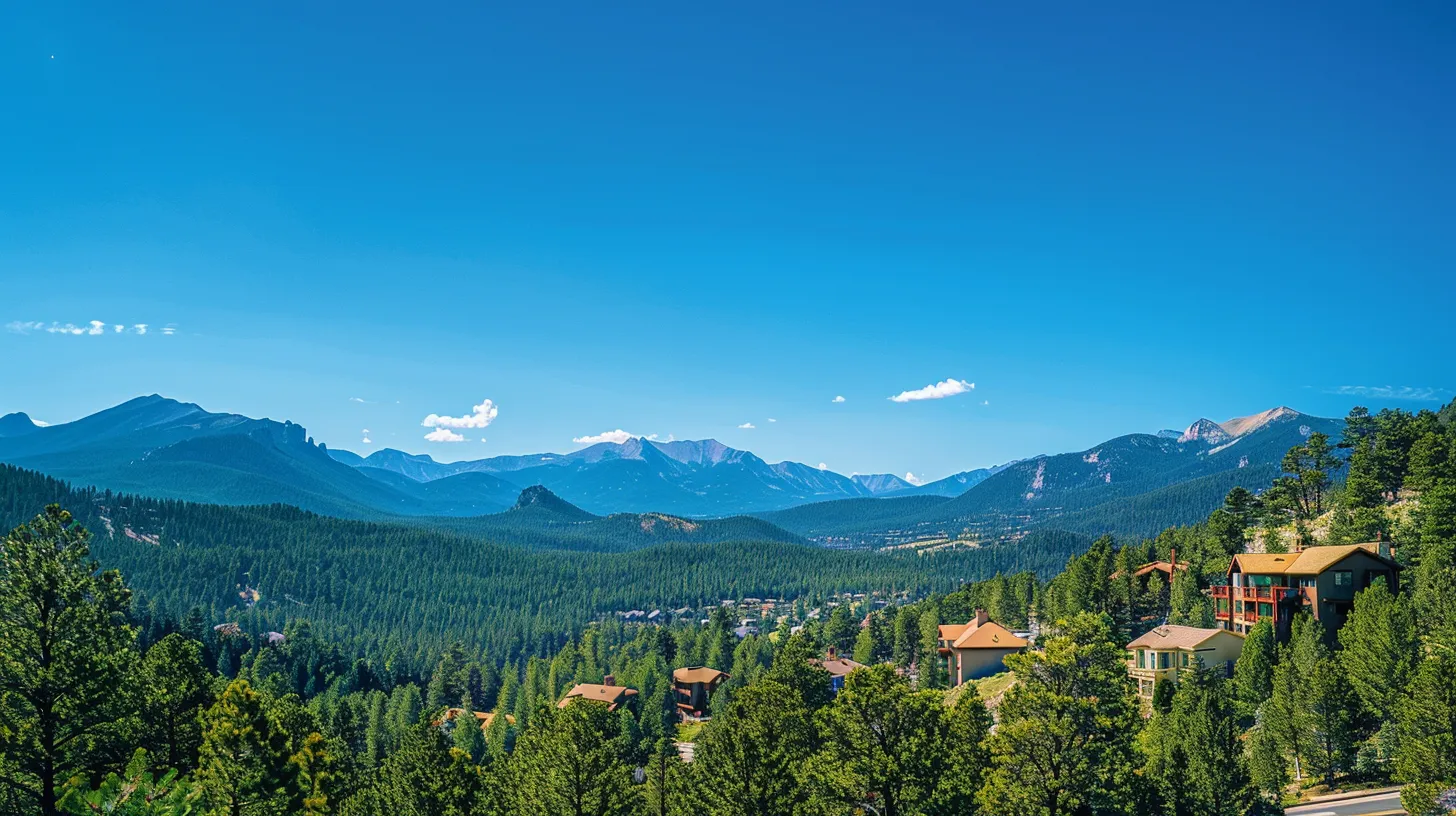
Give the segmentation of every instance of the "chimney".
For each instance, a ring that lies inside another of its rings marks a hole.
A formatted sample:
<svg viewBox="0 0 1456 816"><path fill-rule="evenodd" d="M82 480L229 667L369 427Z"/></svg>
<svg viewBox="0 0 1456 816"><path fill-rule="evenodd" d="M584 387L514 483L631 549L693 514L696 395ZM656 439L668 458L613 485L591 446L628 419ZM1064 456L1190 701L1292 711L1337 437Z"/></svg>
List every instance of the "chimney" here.
<svg viewBox="0 0 1456 816"><path fill-rule="evenodd" d="M975 610L975 625L977 628L989 622L989 617L987 611L983 608L979 608Z"/></svg>
<svg viewBox="0 0 1456 816"><path fill-rule="evenodd" d="M615 676L612 674L607 674L604 676L603 683L604 686L615 686Z"/></svg>
<svg viewBox="0 0 1456 816"><path fill-rule="evenodd" d="M1176 548L1170 548L1170 575L1173 570L1176 570L1177 565L1176 552Z"/></svg>
<svg viewBox="0 0 1456 816"><path fill-rule="evenodd" d="M1389 542L1384 539L1383 535L1383 531L1377 531L1377 552L1381 557L1388 558L1392 558L1392 552Z"/></svg>
<svg viewBox="0 0 1456 816"><path fill-rule="evenodd" d="M837 659L837 648L833 645L829 645L826 652L827 659L832 660Z"/></svg>

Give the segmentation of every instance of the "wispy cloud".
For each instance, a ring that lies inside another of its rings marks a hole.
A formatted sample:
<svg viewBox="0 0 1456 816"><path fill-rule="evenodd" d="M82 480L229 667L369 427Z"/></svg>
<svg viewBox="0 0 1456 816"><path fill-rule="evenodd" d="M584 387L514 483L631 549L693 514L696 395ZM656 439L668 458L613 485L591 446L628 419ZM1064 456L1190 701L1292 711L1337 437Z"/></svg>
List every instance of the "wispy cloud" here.
<svg viewBox="0 0 1456 816"><path fill-rule="evenodd" d="M576 437L571 440L576 444L593 445L605 442L617 444L623 444L633 438L637 438L641 435L627 432L621 429L617 429L598 434Z"/></svg>
<svg viewBox="0 0 1456 816"><path fill-rule="evenodd" d="M490 425L498 415L498 409L490 399L485 399L482 403L473 406L471 415L456 417L448 416L431 413L420 422L423 427L463 429L470 428L484 428Z"/></svg>
<svg viewBox="0 0 1456 816"><path fill-rule="evenodd" d="M1343 385L1327 390L1327 393L1348 396L1396 400L1421 401L1441 401L1446 390L1432 387Z"/></svg>
<svg viewBox="0 0 1456 816"><path fill-rule="evenodd" d="M98 320L92 320L83 324L36 321L12 321L6 324L5 329L11 333L26 335L43 333L55 335L76 336L98 336L106 334L108 323ZM143 336L148 333L149 324L139 323L129 327L123 324L111 324L112 334L120 334L129 333ZM176 329L169 324L169 328L163 329L163 334L172 335Z"/></svg>
<svg viewBox="0 0 1456 816"><path fill-rule="evenodd" d="M362 429L362 437L361 444L372 444L372 440L370 438L370 429Z"/></svg>
<svg viewBox="0 0 1456 816"><path fill-rule="evenodd" d="M766 420L770 423L776 423L778 420L775 418L769 418Z"/></svg>
<svg viewBox="0 0 1456 816"><path fill-rule="evenodd" d="M833 403L843 403L847 400L842 396L836 396L830 401Z"/></svg>
<svg viewBox="0 0 1456 816"><path fill-rule="evenodd" d="M362 398L355 396L357 397L350 397L349 400L351 402L361 404L372 404L371 401Z"/></svg>
<svg viewBox="0 0 1456 816"><path fill-rule="evenodd" d="M446 428L437 428L424 436L426 440L432 442L448 443L463 442L466 438L462 435Z"/></svg>
<svg viewBox="0 0 1456 816"><path fill-rule="evenodd" d="M746 422L736 426L740 429L754 429L757 427L750 422Z"/></svg>
<svg viewBox="0 0 1456 816"><path fill-rule="evenodd" d="M905 391L889 398L892 402L903 403L944 398L970 392L975 388L975 384L964 380L956 379L948 379L944 381L913 390Z"/></svg>

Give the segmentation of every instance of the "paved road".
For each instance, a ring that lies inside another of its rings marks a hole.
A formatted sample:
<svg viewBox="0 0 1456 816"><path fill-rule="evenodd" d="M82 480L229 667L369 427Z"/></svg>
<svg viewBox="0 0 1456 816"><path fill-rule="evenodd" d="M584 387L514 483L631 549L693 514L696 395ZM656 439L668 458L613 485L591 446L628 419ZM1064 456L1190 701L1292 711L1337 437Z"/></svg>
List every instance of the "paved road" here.
<svg viewBox="0 0 1456 816"><path fill-rule="evenodd" d="M1394 791L1378 793L1363 797L1303 805L1287 809L1288 816L1393 816L1406 813L1400 806L1399 793Z"/></svg>

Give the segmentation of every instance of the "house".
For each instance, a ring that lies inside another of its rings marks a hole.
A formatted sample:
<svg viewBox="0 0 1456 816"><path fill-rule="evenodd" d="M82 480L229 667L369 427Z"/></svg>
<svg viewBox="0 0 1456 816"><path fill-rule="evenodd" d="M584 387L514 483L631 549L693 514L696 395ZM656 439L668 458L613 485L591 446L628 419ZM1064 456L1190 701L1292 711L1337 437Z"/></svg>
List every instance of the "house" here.
<svg viewBox="0 0 1456 816"><path fill-rule="evenodd" d="M1399 564L1392 560L1385 543L1313 547L1292 553L1242 553L1234 556L1229 568L1227 585L1211 587L1217 623L1224 629L1245 634L1260 620L1268 620L1273 624L1276 640L1288 640L1292 618L1301 611L1306 611L1325 625L1326 638L1332 640L1352 608L1355 594L1382 578L1392 591L1399 591Z"/></svg>
<svg viewBox="0 0 1456 816"><path fill-rule="evenodd" d="M577 699L589 700L607 703L609 711L615 711L628 704L638 694L637 690L612 684L614 678L608 674L603 684L577 684L558 702L558 708L564 708Z"/></svg>
<svg viewBox="0 0 1456 816"><path fill-rule="evenodd" d="M1157 560L1140 565L1134 569L1133 575L1138 578L1143 578L1155 572L1162 574L1167 582L1171 585L1175 571L1186 572L1190 567L1189 562L1176 560L1176 548L1170 552L1170 559L1166 561ZM1116 571L1109 576L1112 581L1121 577L1121 571Z"/></svg>
<svg viewBox="0 0 1456 816"><path fill-rule="evenodd" d="M677 668L673 672L673 682L676 706L684 720L706 718L712 693L731 676L726 673L712 668L701 666Z"/></svg>
<svg viewBox="0 0 1456 816"><path fill-rule="evenodd" d="M1232 676L1233 665L1241 653L1245 635L1220 628L1203 628L1175 625L1164 625L1156 627L1127 645L1129 675L1137 683L1140 696L1151 699L1157 681L1161 679L1177 681L1180 671L1186 671L1196 667L1221 671L1227 676Z"/></svg>
<svg viewBox="0 0 1456 816"><path fill-rule="evenodd" d="M494 712L472 712L482 731L487 731L496 716ZM465 712L463 708L454 707L446 709L441 720L435 722L436 726L446 722L452 722ZM515 724L514 715L506 714L506 722L511 725Z"/></svg>
<svg viewBox="0 0 1456 816"><path fill-rule="evenodd" d="M999 624L989 620L986 610L977 608L975 618L963 625L939 625L937 647L951 685L958 686L969 680L992 675L1004 670L1004 657L1025 649L1029 641L1016 635Z"/></svg>
<svg viewBox="0 0 1456 816"><path fill-rule="evenodd" d="M845 679L851 672L864 667L864 665L838 655L836 647L830 646L824 659L812 659L810 663L824 669L830 676L830 682L833 693L837 695L844 687Z"/></svg>

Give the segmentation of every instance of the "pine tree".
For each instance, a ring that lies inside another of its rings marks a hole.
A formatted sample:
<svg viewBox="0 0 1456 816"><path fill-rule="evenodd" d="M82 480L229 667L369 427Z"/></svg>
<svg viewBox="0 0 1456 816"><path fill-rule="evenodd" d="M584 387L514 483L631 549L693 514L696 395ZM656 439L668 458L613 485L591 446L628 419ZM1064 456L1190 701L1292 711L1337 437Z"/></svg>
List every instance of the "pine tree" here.
<svg viewBox="0 0 1456 816"><path fill-rule="evenodd" d="M50 505L30 522L10 532L0 545L0 708L0 755L14 765L8 785L44 816L56 815L60 785L72 775L109 759L119 764L128 755L114 742L119 729L134 711L125 680L135 661L134 632L124 619L131 598L118 572L101 572L89 558L89 534L57 505Z"/></svg>
<svg viewBox="0 0 1456 816"><path fill-rule="evenodd" d="M211 676L203 663L201 643L173 632L149 648L140 664L139 679L142 697L142 718L149 731L146 743L164 767L187 771L194 767L201 741L198 713L211 702Z"/></svg>
<svg viewBox="0 0 1456 816"><path fill-rule="evenodd" d="M1435 806L1438 795L1456 788L1456 655L1444 650L1435 650L1416 669L1409 692L1397 706L1398 749L1395 759L1395 777L1407 785L1402 792L1402 805L1411 814L1440 813Z"/></svg>
<svg viewBox="0 0 1456 816"><path fill-rule="evenodd" d="M1274 667L1277 655L1272 624L1268 619L1261 619L1249 630L1242 646L1242 650L1234 668L1234 684L1237 701L1242 715L1251 719L1273 692Z"/></svg>
<svg viewBox="0 0 1456 816"><path fill-rule="evenodd" d="M1394 596L1382 581L1356 594L1354 607L1337 635L1342 648L1339 657L1349 681L1364 706L1375 719L1382 721L1393 719L1397 702L1410 682L1419 654L1414 612L1408 595Z"/></svg>
<svg viewBox="0 0 1456 816"><path fill-rule="evenodd" d="M196 779L203 792L208 814L223 816L251 816L284 812L295 797L299 766L290 761L289 736L275 717L266 711L261 696L242 678L230 683L219 698L202 716L202 742Z"/></svg>
<svg viewBox="0 0 1456 816"><path fill-rule="evenodd" d="M775 816L792 813L807 800L807 793L796 771L813 751L813 730L810 711L797 691L769 676L742 690L721 714L708 724L698 742L691 768L695 797L701 806L698 811L723 816Z"/></svg>
<svg viewBox="0 0 1456 816"><path fill-rule="evenodd" d="M620 754L620 717L603 703L589 700L576 700L563 708L543 708L531 725L522 731L507 767L515 813L525 816L553 816L557 814L591 814L595 816L626 816L640 805L639 792L632 784L631 769Z"/></svg>

